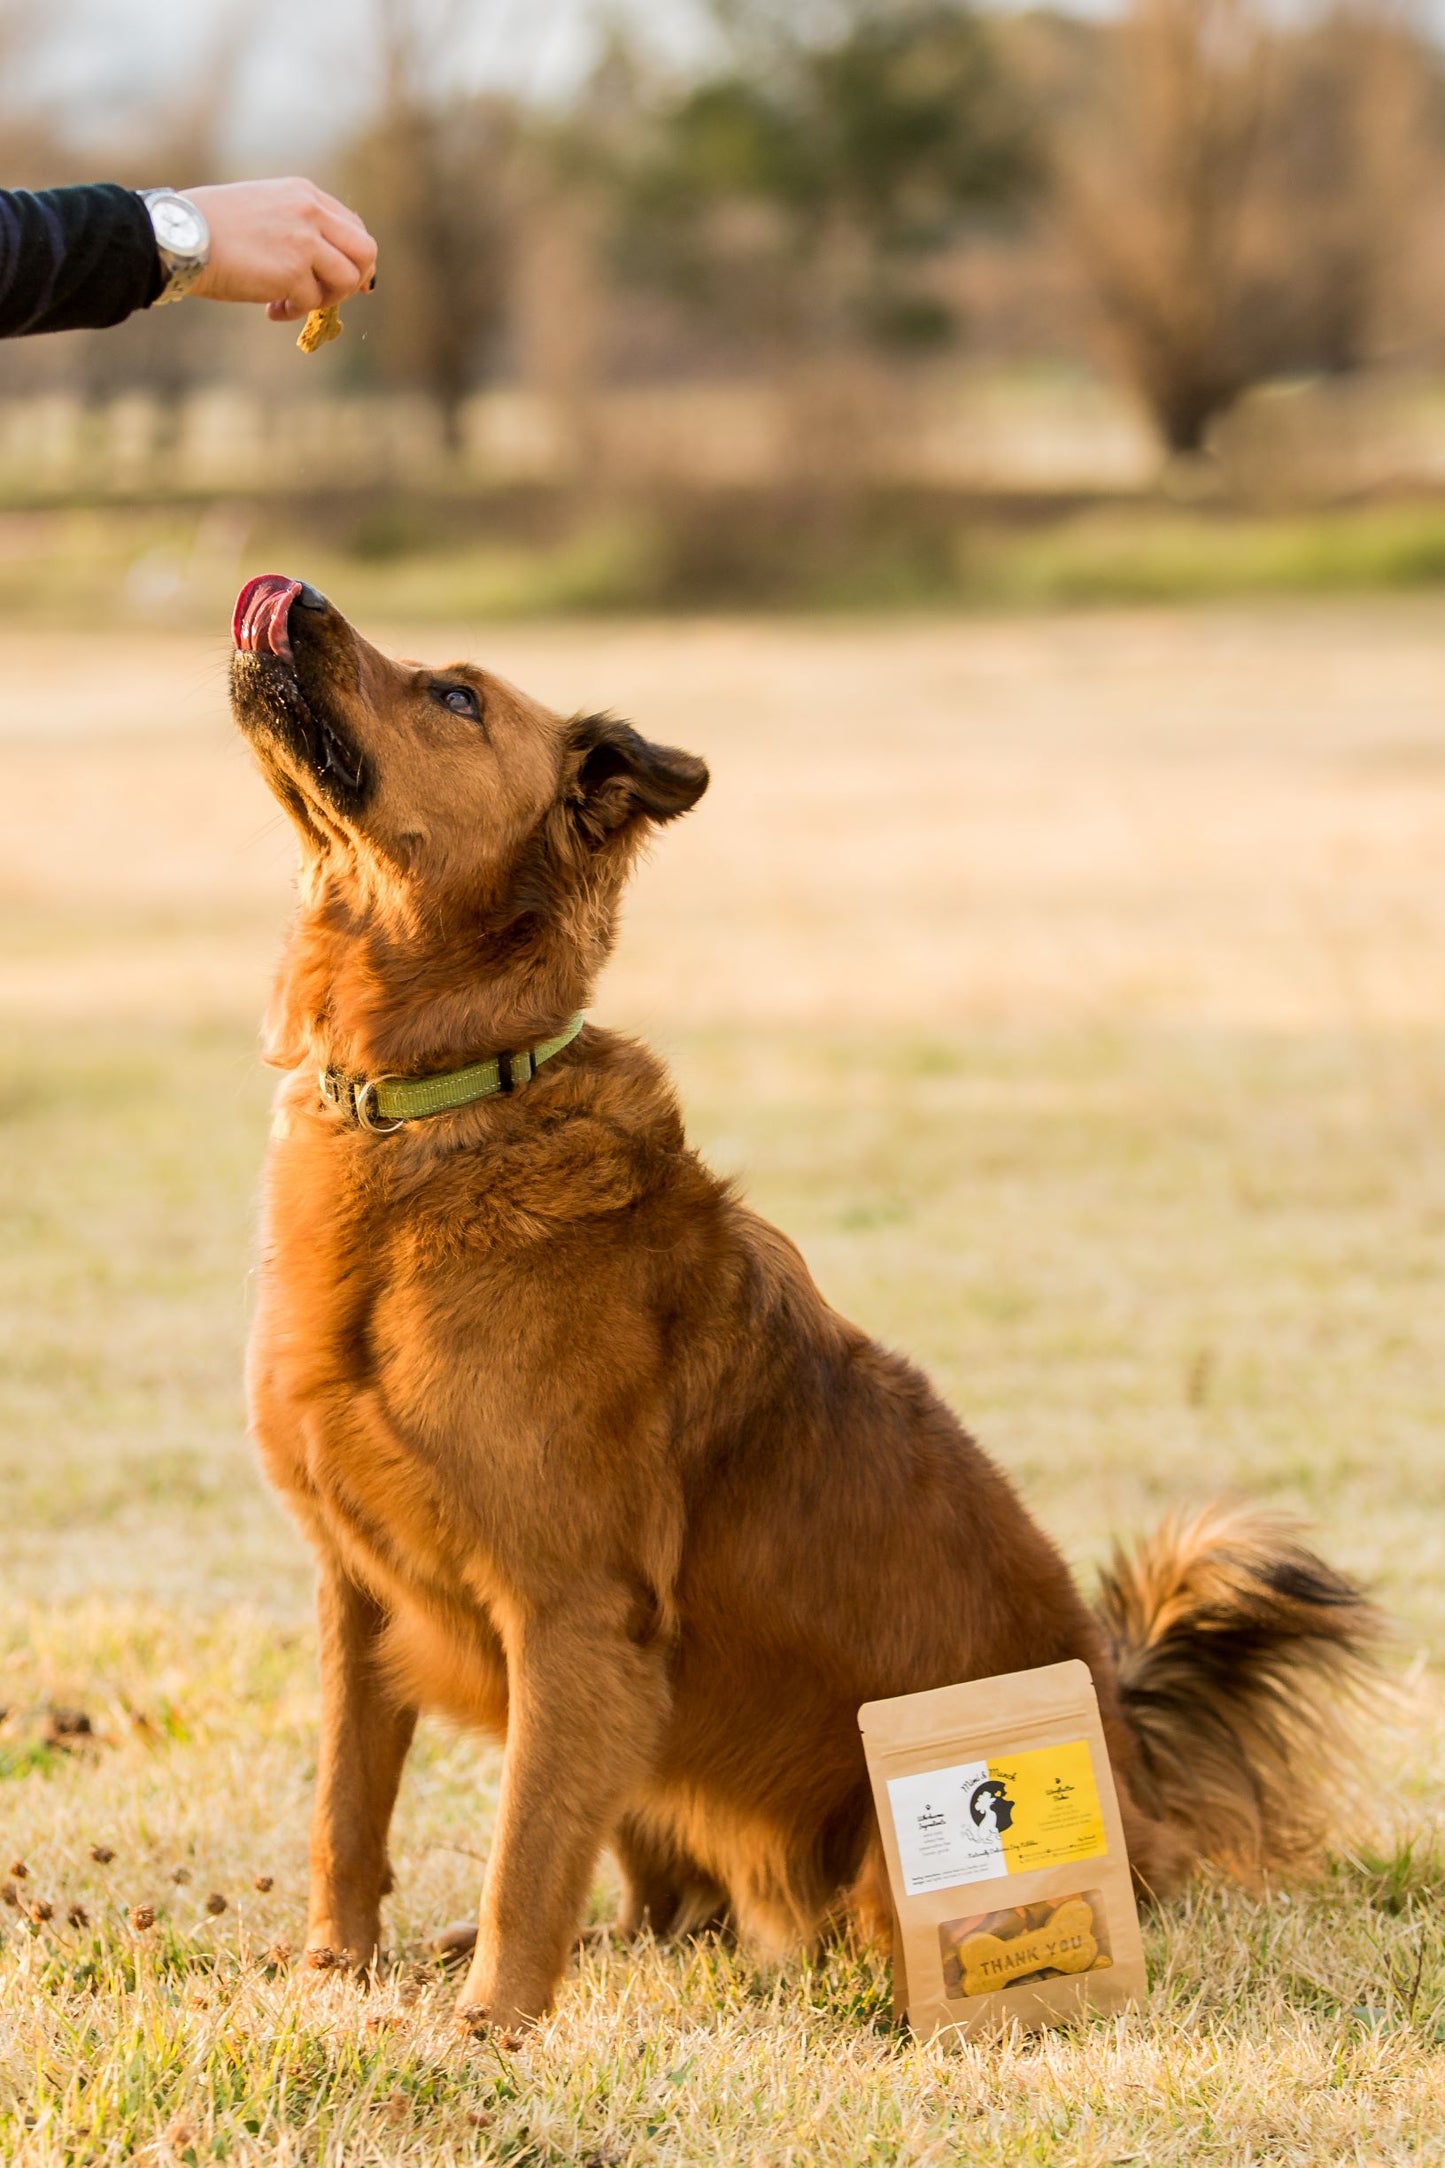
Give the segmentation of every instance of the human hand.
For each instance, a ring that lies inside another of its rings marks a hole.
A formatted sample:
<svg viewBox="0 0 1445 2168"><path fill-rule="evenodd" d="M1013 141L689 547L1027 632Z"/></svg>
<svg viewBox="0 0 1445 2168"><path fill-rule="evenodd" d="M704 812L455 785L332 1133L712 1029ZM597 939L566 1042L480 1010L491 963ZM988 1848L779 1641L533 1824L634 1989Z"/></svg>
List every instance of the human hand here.
<svg viewBox="0 0 1445 2168"><path fill-rule="evenodd" d="M265 304L273 322L295 322L315 310L336 305L373 283L377 244L355 213L305 179L292 177L182 189L205 217L211 233L210 261L189 291L216 300Z"/></svg>

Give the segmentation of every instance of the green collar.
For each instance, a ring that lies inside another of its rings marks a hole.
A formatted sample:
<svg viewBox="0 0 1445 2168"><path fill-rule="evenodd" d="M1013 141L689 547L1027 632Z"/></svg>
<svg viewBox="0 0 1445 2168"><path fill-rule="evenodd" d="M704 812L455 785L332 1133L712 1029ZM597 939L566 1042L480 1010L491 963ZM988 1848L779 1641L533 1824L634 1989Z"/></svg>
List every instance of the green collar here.
<svg viewBox="0 0 1445 2168"><path fill-rule="evenodd" d="M543 1064L574 1041L584 1024L584 1015L578 1014L556 1035L527 1050L513 1054L505 1052L454 1071L419 1078L388 1077L354 1079L332 1067L319 1073L322 1101L338 1110L350 1125L387 1135L408 1123L446 1113L497 1094L510 1094L519 1084L529 1082Z"/></svg>

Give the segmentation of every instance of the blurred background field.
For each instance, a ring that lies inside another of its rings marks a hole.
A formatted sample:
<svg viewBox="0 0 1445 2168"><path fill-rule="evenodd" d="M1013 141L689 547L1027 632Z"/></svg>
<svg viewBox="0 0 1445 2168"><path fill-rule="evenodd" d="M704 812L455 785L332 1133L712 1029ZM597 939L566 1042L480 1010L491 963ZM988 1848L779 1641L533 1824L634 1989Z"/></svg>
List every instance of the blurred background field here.
<svg viewBox="0 0 1445 2168"><path fill-rule="evenodd" d="M1144 0L1076 11L874 1L702 8L320 0L309 10L15 0L0 9L0 182L187 181L300 167L356 200L382 240L381 282L338 344L304 361L287 332L197 303L120 328L0 347L0 1898L12 1856L29 1866L0 1910L0 2152L28 2162L497 2160L575 2163L1397 2163L1445 2159L1445 1727L1437 1664L1445 1613L1445 709L1438 588L1445 577L1445 70L1439 17L1402 0ZM1031 2046L913 2050L889 2035L879 1969L847 1955L774 1982L725 1949L581 1956L555 2023L517 2059L457 2044L423 1938L475 1902L497 1761L428 1724L399 1809L394 1976L364 1992L298 1983L274 1946L299 1940L316 1701L306 1554L251 1464L239 1384L268 1089L255 1034L287 908L292 846L225 713L228 612L242 577L282 566L313 580L394 652L481 660L562 709L608 707L710 759L713 789L643 871L595 1012L668 1055L698 1144L800 1242L829 1297L924 1362L1085 1574L1114 1536L1219 1490L1300 1512L1396 1616L1405 1713L1372 1741L1367 1818L1313 1893L1202 1894L1153 1923L1148 2016Z"/></svg>
<svg viewBox="0 0 1445 2168"><path fill-rule="evenodd" d="M1438 587L1445 572L1445 82L1438 16L1423 0L1123 0L1115 7L969 7L960 0L682 0L605 9L586 0L321 0L306 12L171 0L0 3L0 181L31 186L105 174L138 184L300 166L359 206L381 243L381 281L337 345L304 362L284 332L213 308L157 311L110 331L13 342L0 355L0 614L209 624L242 562L304 550L412 620L645 608L1082 603L1256 592Z"/></svg>

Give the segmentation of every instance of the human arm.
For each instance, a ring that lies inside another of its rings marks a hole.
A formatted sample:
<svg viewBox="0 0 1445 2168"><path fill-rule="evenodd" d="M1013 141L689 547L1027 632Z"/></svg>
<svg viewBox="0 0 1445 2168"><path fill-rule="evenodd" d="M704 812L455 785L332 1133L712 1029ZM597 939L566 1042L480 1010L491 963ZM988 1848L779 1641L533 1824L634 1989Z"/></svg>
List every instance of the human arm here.
<svg viewBox="0 0 1445 2168"><path fill-rule="evenodd" d="M165 280L147 208L139 195L116 184L104 183L39 191L0 191L0 337L84 327L111 326L157 299Z"/></svg>
<svg viewBox="0 0 1445 2168"><path fill-rule="evenodd" d="M105 328L160 299L167 279L144 198L114 183L38 191L0 191L0 337L85 327ZM201 187L187 192L211 228L210 260L188 290L211 299L264 303L274 321L296 321L313 309L340 302L372 281L376 247L356 215L305 179L279 179Z"/></svg>

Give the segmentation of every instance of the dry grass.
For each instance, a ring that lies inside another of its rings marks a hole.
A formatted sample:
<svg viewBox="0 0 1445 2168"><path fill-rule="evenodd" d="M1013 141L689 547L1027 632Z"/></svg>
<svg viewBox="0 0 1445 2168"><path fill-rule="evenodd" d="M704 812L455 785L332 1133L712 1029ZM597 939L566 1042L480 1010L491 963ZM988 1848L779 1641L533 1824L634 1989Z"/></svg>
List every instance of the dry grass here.
<svg viewBox="0 0 1445 2168"><path fill-rule="evenodd" d="M267 1095L250 1047L284 895L287 843L224 724L220 641L6 639L0 669L0 1496L0 1863L27 1861L15 1894L49 1919L0 1905L0 2152L30 2161L209 2160L850 2163L1395 2162L1445 2159L1445 1867L1435 1835L1445 1791L1445 1709L1425 1657L1445 1628L1440 1290L1445 1247L1445 1068L1440 1061L1445 729L1433 611L1399 605L962 626L571 628L452 638L561 704L608 702L714 760L715 792L646 873L599 1012L645 1031L675 1058L696 1136L797 1237L838 1303L926 1361L1081 1564L1167 1506L1224 1487L1306 1511L1333 1557L1374 1579L1400 1620L1412 1720L1378 1744L1371 1820L1315 1891L1256 1899L1205 1889L1149 1929L1153 1991L1145 2018L1030 2043L922 2049L891 2034L879 1974L851 1956L772 1979L712 1942L684 1952L585 1950L551 2026L516 2056L455 2040L443 1982L414 1960L429 1930L471 1908L487 1840L496 1764L441 1728L426 1728L399 1810L394 1977L363 1992L263 1960L299 1935L315 1694L302 1549L262 1493L242 1440L238 1382L249 1206Z"/></svg>

